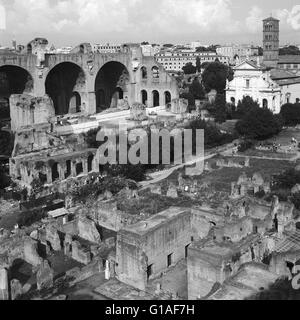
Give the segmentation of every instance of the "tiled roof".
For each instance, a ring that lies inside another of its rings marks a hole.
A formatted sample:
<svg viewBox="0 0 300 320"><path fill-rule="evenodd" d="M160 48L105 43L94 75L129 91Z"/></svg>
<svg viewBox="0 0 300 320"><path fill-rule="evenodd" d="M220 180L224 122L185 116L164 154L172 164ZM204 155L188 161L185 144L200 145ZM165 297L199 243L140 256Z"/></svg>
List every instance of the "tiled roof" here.
<svg viewBox="0 0 300 320"><path fill-rule="evenodd" d="M298 76L290 72L284 70L278 69L273 69L270 71L271 77L273 80L282 79L287 79L298 78Z"/></svg>
<svg viewBox="0 0 300 320"><path fill-rule="evenodd" d="M300 77L296 78L286 79L274 80L277 84L281 86L286 85L290 85L300 83Z"/></svg>
<svg viewBox="0 0 300 320"><path fill-rule="evenodd" d="M277 62L281 64L286 63L290 63L290 64L294 63L297 64L295 63L300 63L300 55L282 55L280 56L279 57L279 62Z"/></svg>
<svg viewBox="0 0 300 320"><path fill-rule="evenodd" d="M280 21L280 20L273 17L269 17L263 20L264 21Z"/></svg>

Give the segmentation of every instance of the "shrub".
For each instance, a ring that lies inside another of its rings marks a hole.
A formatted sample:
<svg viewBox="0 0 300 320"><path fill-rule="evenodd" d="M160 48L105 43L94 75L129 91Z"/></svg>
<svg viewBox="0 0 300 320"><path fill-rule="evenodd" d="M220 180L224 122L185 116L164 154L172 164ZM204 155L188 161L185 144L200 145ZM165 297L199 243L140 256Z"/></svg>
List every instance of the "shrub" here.
<svg viewBox="0 0 300 320"><path fill-rule="evenodd" d="M283 125L282 118L277 115L273 115L271 111L267 109L263 108L255 109L255 112L249 112L244 115L242 119L237 122L236 127L237 132L241 135L249 139L253 139L262 140L269 138L279 133L282 129Z"/></svg>
<svg viewBox="0 0 300 320"><path fill-rule="evenodd" d="M281 108L281 112L280 113L284 121L284 124L287 126L294 126L300 123L300 103L290 104L292 103L286 103L288 104L284 104Z"/></svg>
<svg viewBox="0 0 300 320"><path fill-rule="evenodd" d="M254 147L254 142L251 140L245 140L243 141L242 141L238 147L238 151L240 152L244 152Z"/></svg>

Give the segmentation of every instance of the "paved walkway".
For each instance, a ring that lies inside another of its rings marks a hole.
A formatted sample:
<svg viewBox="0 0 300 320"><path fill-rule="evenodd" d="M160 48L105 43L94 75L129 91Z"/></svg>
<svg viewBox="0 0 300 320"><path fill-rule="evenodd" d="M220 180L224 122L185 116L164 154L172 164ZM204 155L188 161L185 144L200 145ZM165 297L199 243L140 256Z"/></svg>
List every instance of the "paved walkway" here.
<svg viewBox="0 0 300 320"><path fill-rule="evenodd" d="M190 158L190 160L185 163L178 165L173 166L173 167L149 174L149 177L153 178L151 179L153 180L149 180L141 182L140 183L143 189L149 187L149 185L158 183L159 182L168 178L175 171L185 167L188 166L196 165L198 163L202 161L206 161L216 156L217 154L227 152L232 153L233 148L234 148L233 144L227 144L229 145L222 146L208 151L205 157L194 156Z"/></svg>

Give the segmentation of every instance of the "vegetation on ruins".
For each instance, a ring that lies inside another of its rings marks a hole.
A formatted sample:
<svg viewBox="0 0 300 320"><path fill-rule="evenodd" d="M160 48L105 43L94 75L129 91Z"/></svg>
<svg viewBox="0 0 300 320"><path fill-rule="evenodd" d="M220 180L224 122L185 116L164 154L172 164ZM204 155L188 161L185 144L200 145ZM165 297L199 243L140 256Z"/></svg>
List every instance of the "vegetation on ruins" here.
<svg viewBox="0 0 300 320"><path fill-rule="evenodd" d="M227 118L226 99L225 94L217 94L216 98L214 102L207 105L207 109L209 112L214 118L217 123L221 123L225 122Z"/></svg>
<svg viewBox="0 0 300 320"><path fill-rule="evenodd" d="M196 150L195 140L196 132L197 129L201 129L205 130L205 134L204 139L205 147L210 148L211 148L222 145L228 143L230 143L237 138L237 136L233 134L226 133L222 133L217 127L214 123L205 121L199 117L198 118L190 122L186 127L186 129L192 129L193 131L193 152L197 151Z"/></svg>
<svg viewBox="0 0 300 320"><path fill-rule="evenodd" d="M21 213L18 218L17 223L19 226L23 226L27 227L30 226L36 222L38 222L47 217L47 213L45 210L41 209L37 209L30 211Z"/></svg>
<svg viewBox="0 0 300 320"><path fill-rule="evenodd" d="M152 215L156 214L165 210L172 206L185 207L190 207L194 204L192 200L188 197L170 198L160 195L149 193L138 199L126 199L122 198L118 199L117 203L118 209L132 215L138 215L141 213Z"/></svg>
<svg viewBox="0 0 300 320"><path fill-rule="evenodd" d="M285 104L281 107L281 111L280 113L284 121L284 124L287 126L295 126L298 124L300 124L300 104L299 102L294 104L290 103Z"/></svg>
<svg viewBox="0 0 300 320"><path fill-rule="evenodd" d="M68 191L68 195L74 198L76 202L81 202L85 203L89 199L94 199L103 194L107 191L111 192L113 196L118 193L125 188L136 189L136 185L133 181L124 179L123 177L119 177L105 176L107 177L100 178L98 182L93 183L82 186L77 186Z"/></svg>
<svg viewBox="0 0 300 320"><path fill-rule="evenodd" d="M271 193L270 198L274 195L278 196L279 200L282 201L290 201L295 205L296 209L300 210L300 192L292 194L291 190L295 185L300 184L300 171L298 171L293 168L291 168L277 175L273 176L273 182L271 188Z"/></svg>
<svg viewBox="0 0 300 320"><path fill-rule="evenodd" d="M290 168L292 169L287 170L282 173L278 174L279 175L274 176L273 181L273 188L274 190L281 189L290 189L294 187L295 185L300 183L300 172L294 169L295 168Z"/></svg>
<svg viewBox="0 0 300 320"><path fill-rule="evenodd" d="M249 300L299 300L300 298L300 291L298 290L293 289L292 284L291 286L291 281L286 278L280 278L266 290L261 289L263 290L257 294L256 294L248 299Z"/></svg>
<svg viewBox="0 0 300 320"><path fill-rule="evenodd" d="M2 190L9 186L11 182L11 180L4 166L2 165L0 165L0 190Z"/></svg>
<svg viewBox="0 0 300 320"><path fill-rule="evenodd" d="M0 129L0 155L11 156L13 150L14 142L14 136L8 132L2 131Z"/></svg>

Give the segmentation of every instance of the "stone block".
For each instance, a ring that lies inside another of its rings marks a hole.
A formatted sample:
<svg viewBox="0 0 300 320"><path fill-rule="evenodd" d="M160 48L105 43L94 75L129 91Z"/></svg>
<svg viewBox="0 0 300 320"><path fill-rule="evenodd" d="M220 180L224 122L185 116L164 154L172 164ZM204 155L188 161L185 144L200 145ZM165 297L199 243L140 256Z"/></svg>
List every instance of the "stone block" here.
<svg viewBox="0 0 300 320"><path fill-rule="evenodd" d="M3 268L4 269L0 269L0 300L9 300L9 293L8 278L8 274L7 270Z"/></svg>
<svg viewBox="0 0 300 320"><path fill-rule="evenodd" d="M101 241L101 237L96 227L96 224L91 220L85 217L86 216L81 216L78 221L78 227L79 237L94 243L100 243Z"/></svg>
<svg viewBox="0 0 300 320"><path fill-rule="evenodd" d="M91 261L91 252L87 251L86 249L82 248L79 242L77 241L73 241L72 244L72 257L74 260L79 262L85 265L88 265Z"/></svg>
<svg viewBox="0 0 300 320"><path fill-rule="evenodd" d="M37 250L38 250L38 243L33 240L29 239L26 239L24 245L24 260L35 267L40 265L41 264L43 259L40 257Z"/></svg>
<svg viewBox="0 0 300 320"><path fill-rule="evenodd" d="M38 290L47 289L52 288L53 286L54 271L53 270L50 266L47 260L44 260L40 266L39 267L37 274L37 286Z"/></svg>
<svg viewBox="0 0 300 320"><path fill-rule="evenodd" d="M12 279L10 284L11 292L11 299L14 300L15 300L23 294L23 288L19 280L15 279Z"/></svg>

